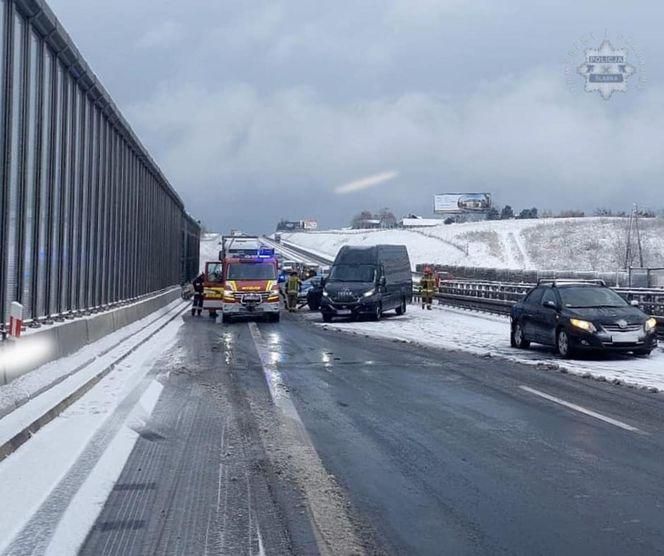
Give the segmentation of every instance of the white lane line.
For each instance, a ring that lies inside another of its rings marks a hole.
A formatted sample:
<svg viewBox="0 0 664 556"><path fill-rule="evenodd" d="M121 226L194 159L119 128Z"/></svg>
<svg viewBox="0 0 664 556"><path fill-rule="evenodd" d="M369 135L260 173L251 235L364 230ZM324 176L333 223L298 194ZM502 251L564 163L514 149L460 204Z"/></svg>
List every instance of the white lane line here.
<svg viewBox="0 0 664 556"><path fill-rule="evenodd" d="M348 516L344 501L345 497L340 488L327 472L319 456L285 385L278 365L279 347L270 344L279 338L266 341L257 323L249 322L249 329L261 362L264 375L274 404L285 418L284 423L289 430L284 430L285 437L279 439L283 446L292 445L292 454L288 454L288 464L292 467L308 506L308 514L318 551L323 556L332 556L344 554L363 554L362 545ZM265 546L259 530L260 555L270 552Z"/></svg>
<svg viewBox="0 0 664 556"><path fill-rule="evenodd" d="M631 432L642 432L641 430L633 426L596 412L578 405L529 387L524 385L520 385L519 388L523 390L563 406L594 418Z"/></svg>
<svg viewBox="0 0 664 556"><path fill-rule="evenodd" d="M283 382L283 378L278 368L272 360L272 354L263 337L260 330L255 322L248 323L251 335L260 359L264 375L273 403L287 416L295 421L304 429L303 423L293 403Z"/></svg>
<svg viewBox="0 0 664 556"><path fill-rule="evenodd" d="M88 533L93 527L122 472L140 435L136 430L136 426L145 424L149 421L163 390L163 385L153 379L128 415L124 423L64 511L48 545L46 554L76 554L84 543Z"/></svg>

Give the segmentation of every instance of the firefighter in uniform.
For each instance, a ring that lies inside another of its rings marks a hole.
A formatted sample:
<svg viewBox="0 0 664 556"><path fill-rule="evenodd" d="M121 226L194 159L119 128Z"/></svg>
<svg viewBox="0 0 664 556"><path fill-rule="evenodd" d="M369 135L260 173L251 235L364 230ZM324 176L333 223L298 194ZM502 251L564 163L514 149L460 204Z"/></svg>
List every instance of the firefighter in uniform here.
<svg viewBox="0 0 664 556"><path fill-rule="evenodd" d="M202 312L204 292L205 275L202 273L193 280L192 284L194 288L194 294L192 307L191 312L192 316L195 316L196 313L200 316Z"/></svg>
<svg viewBox="0 0 664 556"><path fill-rule="evenodd" d="M436 286L436 282L431 267L426 267L420 282L420 289L422 309L426 308L431 311L433 298Z"/></svg>
<svg viewBox="0 0 664 556"><path fill-rule="evenodd" d="M292 271L287 279L286 284L287 304L287 308L289 312L295 312L297 308L297 302L300 289L301 281L296 271Z"/></svg>

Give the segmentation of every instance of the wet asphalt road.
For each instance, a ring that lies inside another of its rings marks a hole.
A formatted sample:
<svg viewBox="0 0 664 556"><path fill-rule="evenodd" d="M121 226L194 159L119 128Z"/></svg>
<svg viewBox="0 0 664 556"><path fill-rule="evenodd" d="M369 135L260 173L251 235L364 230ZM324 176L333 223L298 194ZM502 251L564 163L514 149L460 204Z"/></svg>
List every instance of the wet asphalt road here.
<svg viewBox="0 0 664 556"><path fill-rule="evenodd" d="M341 504L365 552L395 554L664 554L664 404L661 397L499 360L421 348L330 331L313 324L311 315L284 315L280 324L258 323L257 330L270 341L267 355L282 385L277 393L290 399L323 466L340 489ZM270 394L255 341L247 322L221 326L207 319L187 319L180 338L182 353L176 358L166 354L160 362L164 392L83 549L84 554L297 554L344 553L328 540L335 532L321 535L309 499L319 495L287 467L299 457L299 448L280 441L276 423L284 419ZM542 398L523 386L610 417L629 430Z"/></svg>

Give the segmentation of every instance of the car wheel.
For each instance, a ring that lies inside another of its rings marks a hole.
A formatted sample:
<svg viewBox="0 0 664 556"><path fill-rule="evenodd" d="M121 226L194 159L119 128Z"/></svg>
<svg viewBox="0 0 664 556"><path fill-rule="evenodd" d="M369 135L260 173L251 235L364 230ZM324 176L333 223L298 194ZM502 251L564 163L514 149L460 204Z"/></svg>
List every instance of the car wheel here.
<svg viewBox="0 0 664 556"><path fill-rule="evenodd" d="M372 315L374 321L380 321L382 317L382 304L378 303L377 305L376 303L376 308L374 314Z"/></svg>
<svg viewBox="0 0 664 556"><path fill-rule="evenodd" d="M634 355L638 357L649 357L651 353L652 350L650 349L640 349L642 350L638 350L634 351Z"/></svg>
<svg viewBox="0 0 664 556"><path fill-rule="evenodd" d="M558 330L556 337L556 346L558 354L564 358L569 358L572 354L572 350L570 344L569 336L567 332L564 328Z"/></svg>
<svg viewBox="0 0 664 556"><path fill-rule="evenodd" d="M230 315L224 314L222 314L222 323L227 324L231 323L231 319Z"/></svg>
<svg viewBox="0 0 664 556"><path fill-rule="evenodd" d="M280 313L271 313L270 317L270 321L276 323L280 322Z"/></svg>
<svg viewBox="0 0 664 556"><path fill-rule="evenodd" d="M404 299L403 297L401 303L399 307L397 307L396 312L397 315L402 315L406 313L407 306L405 297Z"/></svg>
<svg viewBox="0 0 664 556"><path fill-rule="evenodd" d="M314 302L310 302L309 301L308 306L311 311L316 311L319 309L319 305Z"/></svg>
<svg viewBox="0 0 664 556"><path fill-rule="evenodd" d="M323 321L327 323L331 322L332 321L332 317L330 314L324 313L323 312L322 317Z"/></svg>
<svg viewBox="0 0 664 556"><path fill-rule="evenodd" d="M530 342L525 338L523 330L521 323L517 321L512 328L511 332L510 339L511 346L520 349L526 349L530 346Z"/></svg>

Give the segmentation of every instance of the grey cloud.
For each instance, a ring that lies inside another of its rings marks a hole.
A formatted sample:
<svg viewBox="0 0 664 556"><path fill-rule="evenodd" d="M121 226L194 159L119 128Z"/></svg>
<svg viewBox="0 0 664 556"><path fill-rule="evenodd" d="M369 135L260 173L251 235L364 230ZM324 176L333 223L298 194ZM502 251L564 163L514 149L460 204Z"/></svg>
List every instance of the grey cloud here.
<svg viewBox="0 0 664 556"><path fill-rule="evenodd" d="M181 24L171 20L166 20L149 27L143 36L136 43L138 47L151 49L153 48L160 49L172 47L182 43L186 36L185 30Z"/></svg>
<svg viewBox="0 0 664 556"><path fill-rule="evenodd" d="M293 210L312 214L311 202L329 199L337 183L393 167L402 174L394 183L380 189L386 205L398 203L403 212L420 205L436 190L470 189L497 190L506 202L537 204L555 208L599 205L598 191L609 199L638 195L647 203L657 203L659 195L654 186L664 167L656 131L664 122L664 115L654 91L637 107L617 116L610 105L588 95L572 95L557 75L535 72L509 81L485 86L473 95L446 99L417 93L350 104L329 103L309 89L289 89L262 95L246 84L213 91L191 86L176 90L164 90L149 101L131 108L130 115L160 152L163 165L176 182L196 182L201 199L219 197L221 209L214 215L249 219L223 203L227 191L249 181L258 198L268 199L287 186L302 194ZM203 211L210 210L193 195L188 193L192 205ZM206 213L206 221L219 217ZM171 138L165 149L165 137Z"/></svg>
<svg viewBox="0 0 664 556"><path fill-rule="evenodd" d="M389 206L397 212L431 212L431 194L445 190L476 189L494 191L501 202L555 207L629 204L636 196L644 204L660 204L659 183L663 159L657 133L664 122L661 73L662 43L656 22L663 9L655 2L644 2L638 10L626 5L607 12L601 0L580 4L566 0L550 5L521 1L419 0L312 2L307 0L238 2L193 0L189 2L53 0L57 13L166 172L191 209L212 227L257 226L281 217L316 216L329 225L345 223L356 208ZM598 9L603 15L599 35L606 28L635 35L650 79L644 92L630 85L628 92L607 102L583 92L580 76L569 91L563 71L572 45L596 26ZM399 177L374 189L344 196L333 195L333 186L387 170L399 171ZM250 204L250 193L262 201Z"/></svg>

